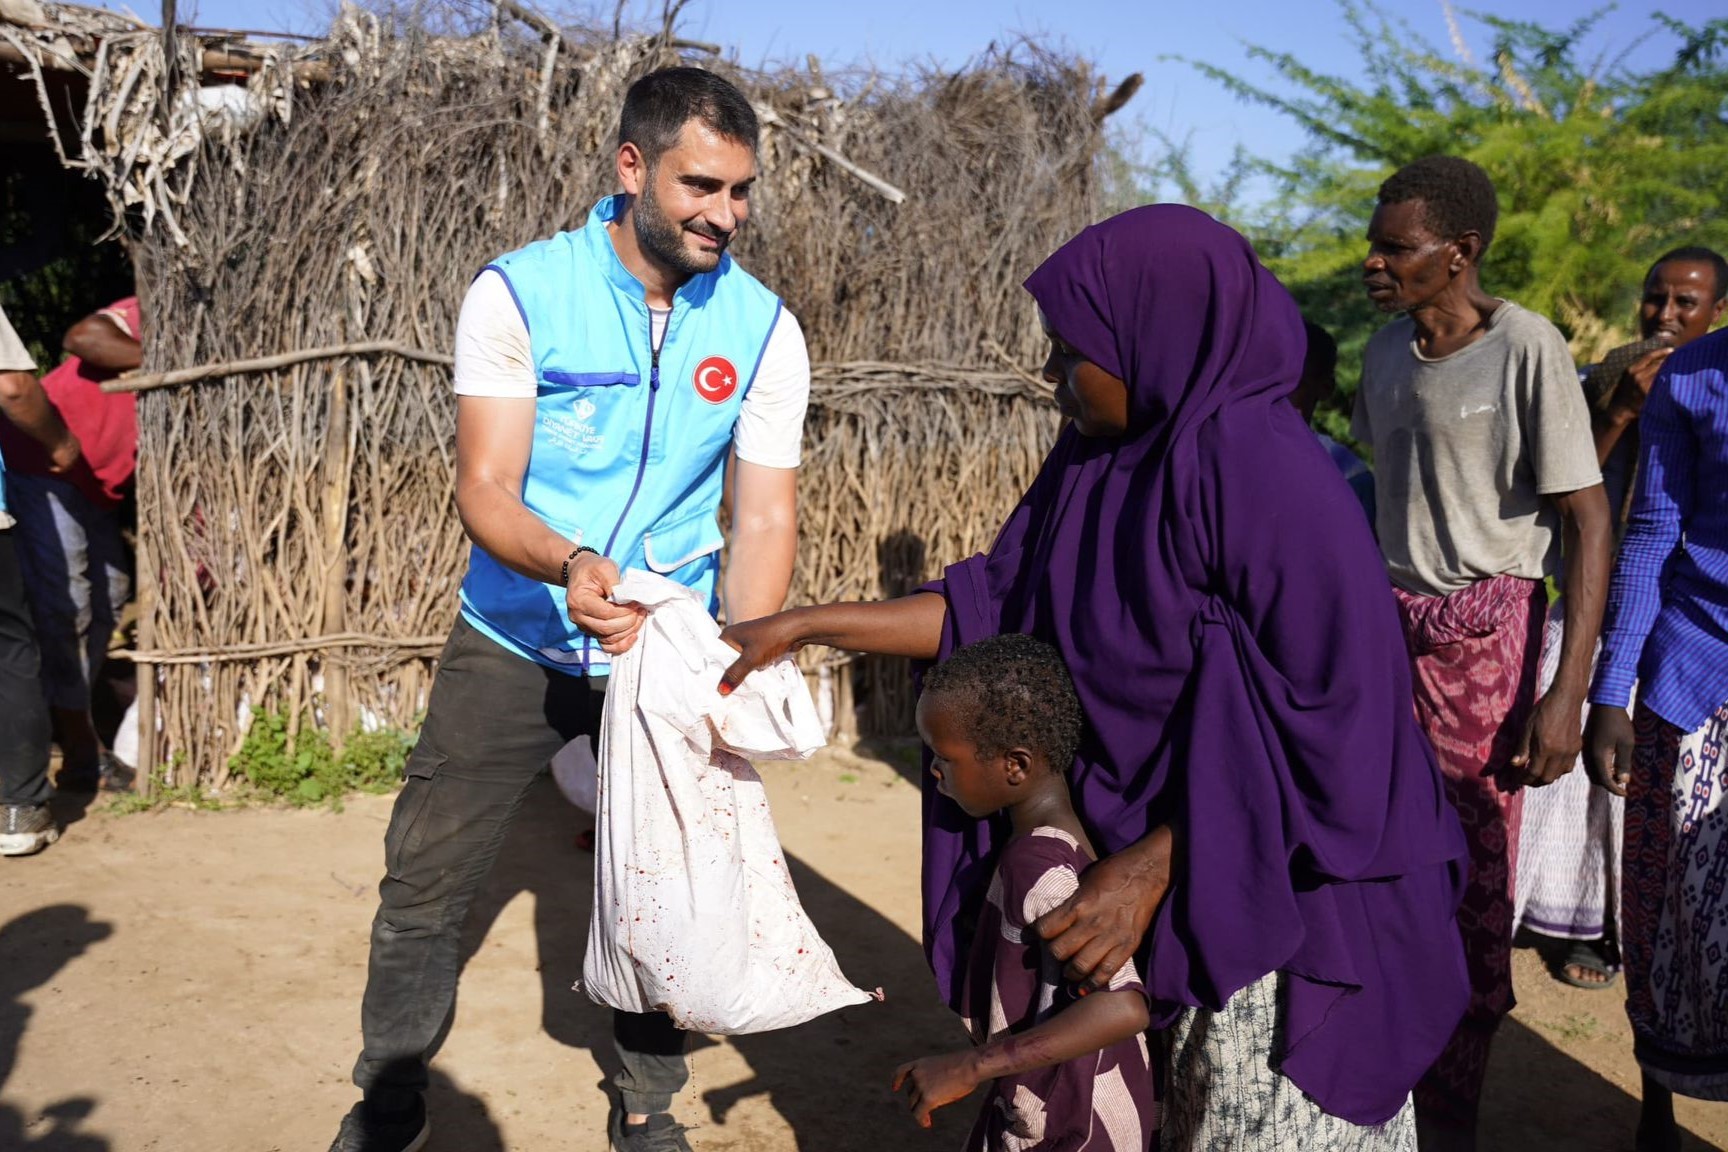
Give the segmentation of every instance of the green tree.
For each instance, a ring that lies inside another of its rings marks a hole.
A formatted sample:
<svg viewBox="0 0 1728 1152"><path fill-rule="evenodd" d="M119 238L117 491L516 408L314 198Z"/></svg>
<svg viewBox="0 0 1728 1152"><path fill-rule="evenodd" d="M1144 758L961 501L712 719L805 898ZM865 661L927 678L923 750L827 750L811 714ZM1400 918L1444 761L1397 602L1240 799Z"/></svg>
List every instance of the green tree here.
<svg viewBox="0 0 1728 1152"><path fill-rule="evenodd" d="M61 360L61 336L74 321L132 292L133 272L124 250L113 236L109 207L98 183L79 173L63 169L47 145L6 143L6 162L0 165L0 306L44 373Z"/></svg>
<svg viewBox="0 0 1728 1152"><path fill-rule="evenodd" d="M1249 83L1214 63L1189 62L1240 97L1284 112L1307 134L1308 142L1287 164L1246 158L1212 188L1196 182L1183 143L1166 140L1147 174L1151 188L1200 204L1243 229L1313 318L1336 332L1343 355L1340 396L1325 417L1329 430L1342 433L1363 343L1382 322L1360 291L1359 267L1377 186L1396 168L1426 154L1449 153L1475 160L1492 176L1500 197L1501 219L1483 271L1485 287L1556 320L1582 362L1629 338L1642 275L1656 255L1681 243L1728 247L1728 18L1692 24L1657 13L1646 36L1675 41L1672 57L1659 68L1639 72L1626 63L1633 47L1585 61L1583 46L1607 8L1557 30L1482 14L1466 15L1491 46L1479 57L1450 7L1451 45L1443 52L1369 0L1338 0L1343 23L1362 61L1361 81L1322 74L1285 52L1249 45L1248 55L1273 67L1281 90ZM1243 203L1244 174L1251 169L1272 182L1273 196L1257 205Z"/></svg>

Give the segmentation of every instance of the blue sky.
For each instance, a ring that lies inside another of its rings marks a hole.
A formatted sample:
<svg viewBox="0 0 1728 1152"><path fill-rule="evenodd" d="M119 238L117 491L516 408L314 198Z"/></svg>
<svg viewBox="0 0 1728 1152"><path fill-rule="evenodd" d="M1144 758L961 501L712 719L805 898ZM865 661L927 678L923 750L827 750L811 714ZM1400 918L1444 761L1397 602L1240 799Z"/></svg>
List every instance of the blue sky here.
<svg viewBox="0 0 1728 1152"><path fill-rule="evenodd" d="M1255 154L1281 159L1302 142L1290 121L1267 109L1246 105L1185 65L1162 58L1173 55L1208 61L1256 81L1271 81L1271 71L1247 58L1244 42L1289 51L1309 66L1343 77L1360 79L1364 63L1353 52L1332 0L1242 0L1216 5L1197 0L848 0L689 0L678 26L685 35L728 45L745 65L801 60L813 52L829 67L870 63L888 69L912 60L959 65L992 43L1024 32L1047 37L1093 59L1112 80L1139 70L1148 82L1124 114L1176 138L1191 137L1196 165L1204 175L1221 171L1238 142ZM330 0L178 0L182 23L318 33L327 25ZM1587 42L1587 53L1617 53L1653 27L1649 14L1664 6L1675 13L1728 12L1728 0L1626 0L1608 14ZM1561 28L1595 8L1595 4L1549 0L1494 0L1491 10L1497 15ZM1442 49L1450 43L1440 0L1385 0L1385 6ZM1676 43L1662 33L1634 52L1633 63L1659 63ZM641 21L658 17L660 0L628 0L626 14ZM1487 32L1464 16L1465 39L1480 53L1488 44ZM1462 0L1464 12L1486 0ZM139 14L153 19L158 12L143 6ZM609 22L614 5L599 4Z"/></svg>

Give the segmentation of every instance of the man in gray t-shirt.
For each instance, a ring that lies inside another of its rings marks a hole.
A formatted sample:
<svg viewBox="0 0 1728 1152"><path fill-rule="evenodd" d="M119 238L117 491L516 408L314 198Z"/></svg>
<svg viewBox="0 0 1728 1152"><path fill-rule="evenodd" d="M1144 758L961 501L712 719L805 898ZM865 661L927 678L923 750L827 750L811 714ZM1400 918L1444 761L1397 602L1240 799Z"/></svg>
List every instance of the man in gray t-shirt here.
<svg viewBox="0 0 1728 1152"><path fill-rule="evenodd" d="M1476 1116L1492 1035L1513 1002L1510 963L1513 885L1522 786L1547 784L1572 768L1581 745L1581 716L1606 589L1611 535L1587 410L1564 339L1549 321L1481 290L1477 272L1496 223L1496 195L1485 172L1462 158L1429 157L1404 167L1382 185L1368 234L1364 286L1381 311L1404 314L1376 334L1366 350L1352 431L1374 454L1378 536L1404 616L1415 681L1415 705L1470 843L1470 874L1459 916L1472 988L1471 1004L1451 1043L1415 1092L1422 1150L1475 1148ZM1535 699L1547 579L1563 564L1568 597L1559 671L1547 695Z"/></svg>
<svg viewBox="0 0 1728 1152"><path fill-rule="evenodd" d="M1550 322L1510 301L1499 301L1471 342L1439 358L1422 354L1416 322L1407 314L1381 329L1365 348L1361 387L1353 415L1353 437L1373 447L1377 478L1377 526L1391 579L1401 589L1424 596L1443 596L1502 573L1539 581L1559 572L1562 512L1554 497L1589 488L1602 481L1590 432L1591 420L1565 340Z"/></svg>

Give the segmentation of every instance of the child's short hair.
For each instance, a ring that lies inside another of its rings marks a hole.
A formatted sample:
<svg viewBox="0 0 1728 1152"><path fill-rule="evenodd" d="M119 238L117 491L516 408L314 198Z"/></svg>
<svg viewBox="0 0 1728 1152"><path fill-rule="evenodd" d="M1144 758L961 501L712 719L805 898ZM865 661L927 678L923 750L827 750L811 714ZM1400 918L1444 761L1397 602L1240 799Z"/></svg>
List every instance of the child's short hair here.
<svg viewBox="0 0 1728 1152"><path fill-rule="evenodd" d="M966 645L923 677L923 695L938 693L959 706L968 735L982 757L998 756L1018 746L1044 757L1056 772L1065 773L1077 754L1084 717L1073 683L1061 655L1051 645L1027 635L1008 633Z"/></svg>

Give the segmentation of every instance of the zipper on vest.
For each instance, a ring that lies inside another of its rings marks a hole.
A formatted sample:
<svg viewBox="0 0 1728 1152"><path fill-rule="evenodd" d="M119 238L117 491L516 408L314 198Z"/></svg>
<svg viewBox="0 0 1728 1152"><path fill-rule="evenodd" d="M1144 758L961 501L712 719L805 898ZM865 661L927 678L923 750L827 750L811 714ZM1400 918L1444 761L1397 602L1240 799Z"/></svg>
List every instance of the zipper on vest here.
<svg viewBox="0 0 1728 1152"><path fill-rule="evenodd" d="M650 397L645 420L642 448L632 489L617 523L608 539L604 552L609 558L640 490L650 453L654 412L660 380L660 357L661 347L671 331L672 313L668 310L660 342L655 342L653 330L654 318L650 308L648 319L648 338L651 354ZM585 673L589 671L591 653L592 637L585 637L583 651L583 668Z"/></svg>

